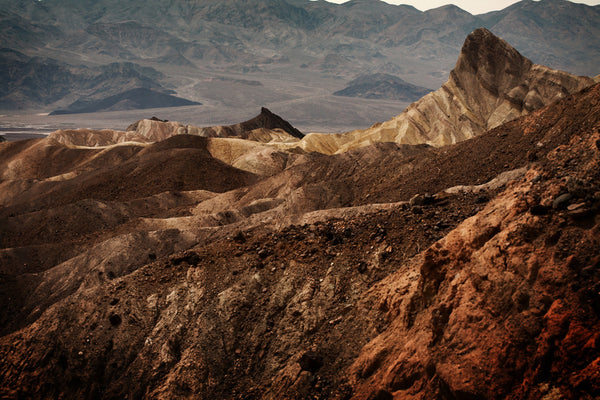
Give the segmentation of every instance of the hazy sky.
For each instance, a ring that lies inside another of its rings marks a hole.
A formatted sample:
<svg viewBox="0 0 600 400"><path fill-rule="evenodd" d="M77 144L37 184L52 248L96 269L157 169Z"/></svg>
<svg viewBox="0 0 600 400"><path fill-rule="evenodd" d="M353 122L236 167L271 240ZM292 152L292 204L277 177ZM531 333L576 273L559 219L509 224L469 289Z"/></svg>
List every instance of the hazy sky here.
<svg viewBox="0 0 600 400"><path fill-rule="evenodd" d="M479 14L491 11L502 9L516 2L515 0L491 0L487 1L477 0L425 0L420 1L406 0L382 0L392 4L409 4L422 11L448 4L454 4L472 14ZM593 1L587 0L576 0L575 3L581 3L591 5L600 5L600 0ZM343 3L348 0L327 0L336 3Z"/></svg>

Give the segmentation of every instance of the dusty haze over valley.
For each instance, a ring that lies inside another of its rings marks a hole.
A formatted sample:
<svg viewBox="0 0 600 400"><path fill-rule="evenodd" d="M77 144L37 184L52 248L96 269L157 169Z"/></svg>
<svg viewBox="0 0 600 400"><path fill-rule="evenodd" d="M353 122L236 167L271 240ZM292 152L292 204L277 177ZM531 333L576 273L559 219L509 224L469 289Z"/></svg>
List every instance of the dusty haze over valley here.
<svg viewBox="0 0 600 400"><path fill-rule="evenodd" d="M522 1L500 10L474 16L452 5L424 11L374 0L352 0L341 4L304 0L130 0L0 0L0 128L5 138L0 147L0 399L132 399L543 400L600 399L600 8L560 0Z"/></svg>

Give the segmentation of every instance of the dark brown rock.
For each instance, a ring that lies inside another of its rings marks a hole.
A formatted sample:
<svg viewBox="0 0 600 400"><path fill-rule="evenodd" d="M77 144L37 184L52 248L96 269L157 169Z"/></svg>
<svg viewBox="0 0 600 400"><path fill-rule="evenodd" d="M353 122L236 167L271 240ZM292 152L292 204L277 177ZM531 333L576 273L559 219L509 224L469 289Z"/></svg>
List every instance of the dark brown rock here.
<svg viewBox="0 0 600 400"><path fill-rule="evenodd" d="M307 371L314 373L318 371L322 367L324 363L323 357L319 354L313 351L306 351L302 355L298 361L302 370Z"/></svg>

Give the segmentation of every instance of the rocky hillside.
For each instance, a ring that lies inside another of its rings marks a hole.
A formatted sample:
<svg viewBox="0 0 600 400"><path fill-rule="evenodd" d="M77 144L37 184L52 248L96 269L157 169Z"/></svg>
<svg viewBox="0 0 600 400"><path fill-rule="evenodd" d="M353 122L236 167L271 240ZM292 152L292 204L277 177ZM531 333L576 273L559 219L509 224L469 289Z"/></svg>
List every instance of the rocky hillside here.
<svg viewBox="0 0 600 400"><path fill-rule="evenodd" d="M1 398L88 398L443 399L593 399L600 396L600 298L599 294L600 198L600 83L573 94L549 92L551 84L581 84L579 78L533 65L483 29L468 38L448 89L463 94L486 90L479 99L463 98L464 104L480 104L467 118L497 125L505 119L513 120L456 144L438 147L380 142L332 155L303 152L298 135L266 109L253 120L211 132L237 133L232 137L203 137L174 122L142 120L125 131L59 131L44 139L0 143L0 372ZM508 56L483 50L482 43L491 43ZM271 135L291 141L258 139Z"/></svg>
<svg viewBox="0 0 600 400"><path fill-rule="evenodd" d="M144 67L130 62L114 63L107 64L99 67L69 66L58 60L45 57L30 57L17 51L6 49L0 49L0 62L5 66L0 73L0 86L2 90L0 97L0 108L9 110L20 109L28 109L32 107L65 102L74 102L83 96L87 101L97 101L102 96L111 96L119 94L125 90L142 89L158 91L165 93L172 93L158 82L164 78L163 74L151 67ZM78 102L73 105L77 110Z"/></svg>

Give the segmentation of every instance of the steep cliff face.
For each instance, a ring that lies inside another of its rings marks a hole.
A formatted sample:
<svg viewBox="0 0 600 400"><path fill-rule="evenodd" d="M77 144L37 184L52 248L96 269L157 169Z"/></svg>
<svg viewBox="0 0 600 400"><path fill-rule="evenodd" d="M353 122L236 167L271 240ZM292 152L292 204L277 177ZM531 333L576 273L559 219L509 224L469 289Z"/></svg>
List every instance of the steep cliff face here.
<svg viewBox="0 0 600 400"><path fill-rule="evenodd" d="M401 114L390 120L367 129L330 137L311 135L300 145L306 149L327 152L341 152L378 142L394 142L404 144L425 143L436 146L456 143L479 135L490 129L540 108L594 83L591 78L576 76L532 63L507 43L484 28L480 28L471 33L466 39L458 60L447 81L440 89L427 95L411 105ZM336 141L332 148L321 143Z"/></svg>

